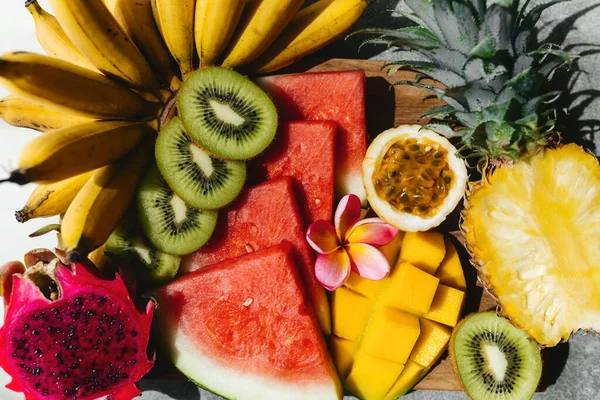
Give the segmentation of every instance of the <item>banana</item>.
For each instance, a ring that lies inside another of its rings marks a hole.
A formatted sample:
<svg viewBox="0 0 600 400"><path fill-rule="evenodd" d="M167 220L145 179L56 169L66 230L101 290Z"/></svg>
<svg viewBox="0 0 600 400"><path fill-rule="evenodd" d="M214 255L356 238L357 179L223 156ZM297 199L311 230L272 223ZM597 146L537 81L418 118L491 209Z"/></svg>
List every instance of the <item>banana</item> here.
<svg viewBox="0 0 600 400"><path fill-rule="evenodd" d="M166 44L172 55L179 65L181 73L184 78L195 69L193 63L195 51L194 38L195 0L151 0L154 14L159 28Z"/></svg>
<svg viewBox="0 0 600 400"><path fill-rule="evenodd" d="M118 0L103 0L107 8L113 15L116 8Z"/></svg>
<svg viewBox="0 0 600 400"><path fill-rule="evenodd" d="M83 54L89 59L96 68L106 75L135 89L159 95L159 85L150 66L144 57L116 20L102 0L49 0L58 21L68 36L79 50Z"/></svg>
<svg viewBox="0 0 600 400"><path fill-rule="evenodd" d="M88 256L89 261L91 261L98 270L103 271L108 263L109 259L105 252L105 245L103 244L95 250L91 252Z"/></svg>
<svg viewBox="0 0 600 400"><path fill-rule="evenodd" d="M71 63L90 70L97 71L93 64L83 56L68 37L54 16L50 14L41 7L37 0L30 0L25 3L26 8L31 14L34 20L36 35L38 41L47 54L52 57L58 58Z"/></svg>
<svg viewBox="0 0 600 400"><path fill-rule="evenodd" d="M143 135L151 135L154 130L146 123L134 123L118 121L96 121L90 123L49 132L35 138L26 144L21 152L17 170L13 171L7 181L22 184L33 182L42 183L59 181L103 166L115 161L133 149Z"/></svg>
<svg viewBox="0 0 600 400"><path fill-rule="evenodd" d="M195 18L195 39L197 50L200 60L200 66L204 67L216 65L219 57L231 39L239 21L246 2L246 0L197 0Z"/></svg>
<svg viewBox="0 0 600 400"><path fill-rule="evenodd" d="M18 97L14 95L10 95L0 100L0 118L9 124L18 127L22 127L44 132L93 121L91 119L77 116L53 110L47 107Z"/></svg>
<svg viewBox="0 0 600 400"><path fill-rule="evenodd" d="M149 62L153 70L157 73L162 84L168 87L175 74L175 70L174 63L168 50L155 23L150 0L116 0L113 13L117 20L132 40Z"/></svg>
<svg viewBox="0 0 600 400"><path fill-rule="evenodd" d="M335 41L354 25L368 6L373 0L321 0L298 12L281 34L268 50L253 63L250 69L257 73L266 73L282 68L315 51Z"/></svg>
<svg viewBox="0 0 600 400"><path fill-rule="evenodd" d="M79 261L84 258L92 251L104 244L127 209L134 196L137 184L144 171L146 163L153 153L153 140L145 140L133 153L126 156L114 163L99 169L84 186L70 205L61 222L61 237L69 256L72 261Z"/></svg>
<svg viewBox="0 0 600 400"><path fill-rule="evenodd" d="M0 57L0 81L10 91L25 99L40 103L56 110L90 118L139 120L155 118L160 110L160 104L145 100L132 91L119 85L102 75L58 59L33 53L21 52L7 53Z"/></svg>
<svg viewBox="0 0 600 400"><path fill-rule="evenodd" d="M248 64L261 55L271 44L283 30L288 23L300 8L304 0L250 0L244 12L237 30L226 53L222 66L229 68L234 68Z"/></svg>
<svg viewBox="0 0 600 400"><path fill-rule="evenodd" d="M53 183L38 185L32 193L24 206L21 210L15 212L15 216L18 221L23 223L31 219L50 217L62 214L66 212L69 206L77 194L95 171L91 171Z"/></svg>

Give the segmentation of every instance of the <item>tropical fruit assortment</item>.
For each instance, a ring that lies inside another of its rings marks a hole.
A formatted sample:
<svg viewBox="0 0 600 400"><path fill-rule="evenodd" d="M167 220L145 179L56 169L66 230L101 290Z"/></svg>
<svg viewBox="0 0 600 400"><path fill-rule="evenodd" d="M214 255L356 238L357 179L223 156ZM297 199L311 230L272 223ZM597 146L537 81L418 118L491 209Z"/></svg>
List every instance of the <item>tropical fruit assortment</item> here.
<svg viewBox="0 0 600 400"><path fill-rule="evenodd" d="M17 217L18 221L61 215L61 221L35 234L59 229L59 243L54 253L40 248L25 255L25 263L13 262L0 266L0 285L7 313L0 331L0 366L13 377L8 387L33 399L131 399L140 393L134 384L154 365L148 334L154 313L157 343L176 367L193 382L224 397L239 399L340 399L345 392L364 400L395 399L410 391L447 353L465 392L473 399L528 399L534 394L541 376L540 348L564 341L576 330L598 330L597 306L600 220L600 168L597 158L575 144L559 144L555 127L557 93L545 91L556 69L570 66L575 55L536 40L536 25L543 11L557 2L526 9L527 3L460 0L405 0L412 12L399 14L412 25L396 29L367 28L365 44L386 44L399 59L385 65L391 78L404 67L418 72L415 80L395 81L432 92L444 103L422 114L426 124L391 127L368 142L366 124L367 101L364 70L257 76L283 67L339 38L359 18L371 0L320 0L304 7L302 0L105 0L50 0L53 16L32 0L26 1L46 56L18 51L0 57L0 80L12 93L0 102L0 117L12 125L44 132L27 144L7 181L38 184ZM471 314L461 321L468 286L455 242L437 229L463 201L459 225L480 280L496 298L500 311Z"/></svg>

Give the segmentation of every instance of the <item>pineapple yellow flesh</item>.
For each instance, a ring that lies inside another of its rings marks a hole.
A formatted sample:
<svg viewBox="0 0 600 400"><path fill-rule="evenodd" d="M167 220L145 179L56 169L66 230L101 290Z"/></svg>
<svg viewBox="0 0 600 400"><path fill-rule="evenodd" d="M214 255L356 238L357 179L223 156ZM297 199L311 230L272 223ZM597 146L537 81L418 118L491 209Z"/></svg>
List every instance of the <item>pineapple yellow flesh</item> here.
<svg viewBox="0 0 600 400"><path fill-rule="evenodd" d="M552 346L569 337L572 332L581 329L600 331L600 167L596 158L579 147L571 144L519 162L512 167L499 168L483 183L475 187L469 196L463 226L467 241L484 279L498 299L504 313L518 326L524 329L541 344Z"/></svg>

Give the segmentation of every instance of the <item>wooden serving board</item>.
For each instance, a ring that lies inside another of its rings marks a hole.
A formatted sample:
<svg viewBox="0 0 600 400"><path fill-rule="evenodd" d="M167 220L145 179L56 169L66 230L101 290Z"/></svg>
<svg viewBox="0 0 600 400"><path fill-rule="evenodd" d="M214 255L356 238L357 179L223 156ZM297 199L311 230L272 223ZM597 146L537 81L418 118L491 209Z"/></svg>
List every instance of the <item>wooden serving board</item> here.
<svg viewBox="0 0 600 400"><path fill-rule="evenodd" d="M373 138L386 129L403 124L424 124L418 117L427 109L440 104L439 100L426 91L404 85L392 86L391 83L402 80L414 80L416 73L408 71L401 71L390 77L381 69L385 62L381 61L346 59L332 59L322 62L315 61L301 62L281 72L283 73L304 72L319 72L363 69L366 73L366 98L367 128L369 137ZM497 305L494 299L478 284L476 271L469 263L469 256L461 243L462 239L458 230L459 214L457 209L438 229L454 238L462 263L467 283L467 291L464 315L474 312L496 309ZM460 383L454 373L450 362L446 354L414 389L419 390L434 390L457 391L462 390ZM564 365L569 350L566 344L550 350L544 357L545 371L540 387L541 391L549 384L554 382ZM147 377L158 379L183 379L182 375L166 362L162 360L161 354L158 354L157 364ZM552 366L553 371L548 371L548 366Z"/></svg>

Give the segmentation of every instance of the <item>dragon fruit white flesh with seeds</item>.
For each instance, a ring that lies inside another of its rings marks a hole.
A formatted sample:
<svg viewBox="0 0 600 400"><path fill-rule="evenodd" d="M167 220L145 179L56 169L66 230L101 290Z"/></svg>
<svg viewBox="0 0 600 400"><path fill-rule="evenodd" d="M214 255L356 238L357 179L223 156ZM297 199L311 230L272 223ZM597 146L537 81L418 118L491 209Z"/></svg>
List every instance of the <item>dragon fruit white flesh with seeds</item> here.
<svg viewBox="0 0 600 400"><path fill-rule="evenodd" d="M149 371L153 364L147 355L150 327L155 304L152 300L147 303L145 312L139 311L131 299L128 290L118 274L114 280L106 280L98 277L82 264L63 265L56 259L51 262L39 261L35 266L31 266L23 273L17 268L11 268L12 276L4 276L4 280L12 279L12 287L5 285L4 298L8 302L5 311L4 325L0 329L0 366L13 378L6 388L24 393L26 400L40 399L55 400L69 399L78 400L94 400L98 399L129 400L141 394L135 383Z"/></svg>

